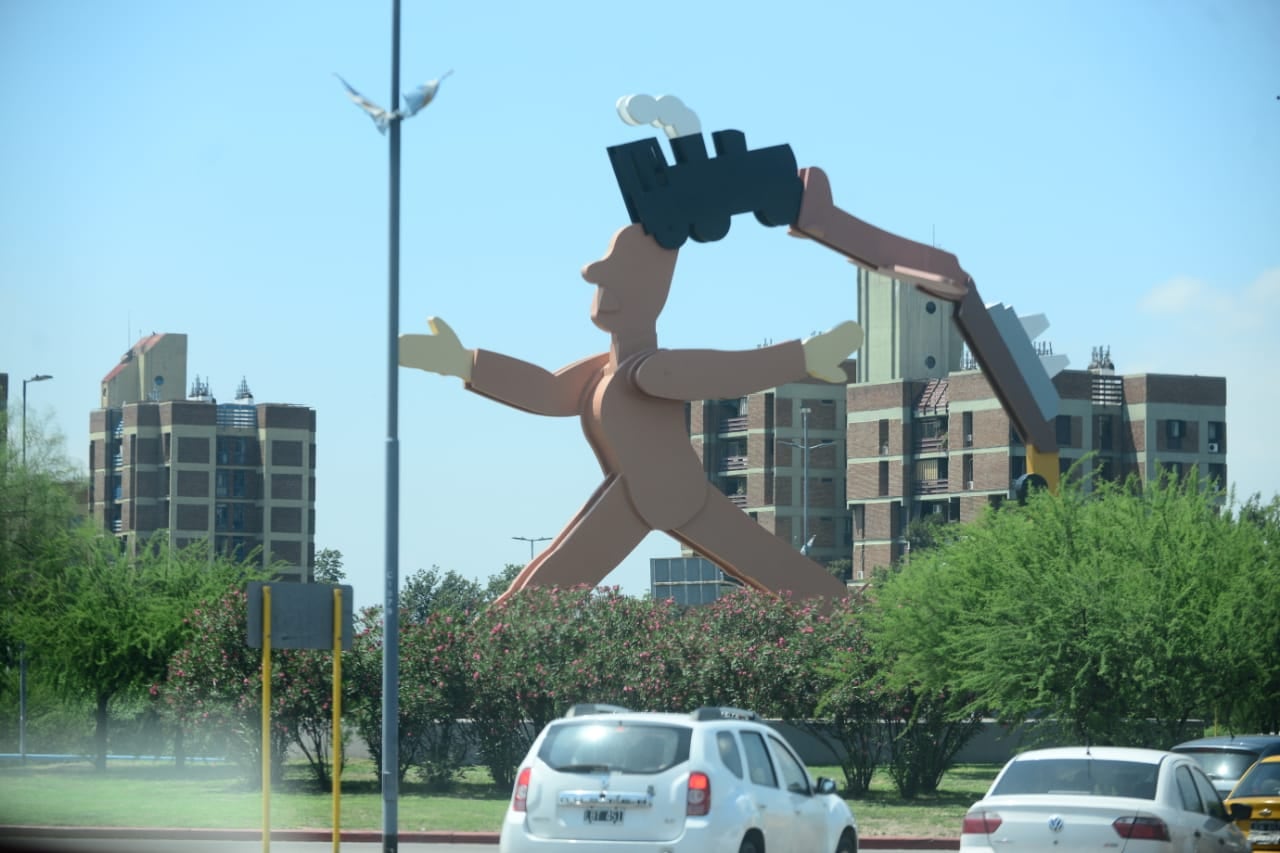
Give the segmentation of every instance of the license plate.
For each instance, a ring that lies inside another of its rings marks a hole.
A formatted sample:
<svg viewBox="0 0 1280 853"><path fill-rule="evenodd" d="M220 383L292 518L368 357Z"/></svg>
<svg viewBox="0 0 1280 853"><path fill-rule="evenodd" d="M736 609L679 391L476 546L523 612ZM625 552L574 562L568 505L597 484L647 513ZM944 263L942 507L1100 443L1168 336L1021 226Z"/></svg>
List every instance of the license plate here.
<svg viewBox="0 0 1280 853"><path fill-rule="evenodd" d="M588 809L584 811L584 822L588 824L597 824L601 823L610 824L622 824L625 813L623 809L617 808L600 808L596 809Z"/></svg>
<svg viewBox="0 0 1280 853"><path fill-rule="evenodd" d="M1280 821L1272 820L1254 820L1251 824L1251 831L1270 832L1280 832Z"/></svg>

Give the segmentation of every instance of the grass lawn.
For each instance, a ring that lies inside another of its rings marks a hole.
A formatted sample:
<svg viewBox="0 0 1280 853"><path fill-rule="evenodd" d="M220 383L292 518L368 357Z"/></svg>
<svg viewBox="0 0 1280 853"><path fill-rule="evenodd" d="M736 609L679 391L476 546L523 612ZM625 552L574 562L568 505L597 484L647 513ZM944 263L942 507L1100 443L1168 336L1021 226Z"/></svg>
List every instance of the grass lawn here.
<svg viewBox="0 0 1280 853"><path fill-rule="evenodd" d="M194 765L182 769L147 763L113 762L105 776L97 774L89 764L37 764L0 766L0 825L128 826L139 827L258 828L262 825L262 795L248 788L236 768L228 765ZM957 837L964 810L984 793L999 767L982 765L960 765L947 773L938 793L908 802L897 797L887 775L878 774L867 797L849 801L864 836ZM486 770L470 769L448 794L430 792L410 780L400 785L399 829L405 832L429 830L498 831L510 792L494 788ZM271 824L274 829L331 827L332 795L317 792L303 766L291 766L271 794ZM382 806L376 766L366 760L353 762L344 770L341 822L344 829L381 829ZM813 767L812 773L843 780L837 767Z"/></svg>

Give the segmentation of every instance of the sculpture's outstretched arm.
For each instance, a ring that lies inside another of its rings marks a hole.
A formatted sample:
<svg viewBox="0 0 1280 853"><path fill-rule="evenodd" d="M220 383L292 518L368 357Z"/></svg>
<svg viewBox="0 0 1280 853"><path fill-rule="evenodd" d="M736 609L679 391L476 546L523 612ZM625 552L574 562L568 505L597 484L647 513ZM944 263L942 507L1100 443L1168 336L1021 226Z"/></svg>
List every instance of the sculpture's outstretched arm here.
<svg viewBox="0 0 1280 853"><path fill-rule="evenodd" d="M815 240L864 267L913 284L930 295L954 305L954 321L1028 449L1028 459L1035 455L1051 483L1057 483L1057 439L1052 423L1043 415L1024 370L1042 369L1039 364L1020 364L985 308L972 278L965 272L953 254L887 232L854 217L834 204L830 181L819 167L799 170L804 187L800 211L790 233Z"/></svg>
<svg viewBox="0 0 1280 853"><path fill-rule="evenodd" d="M914 284L938 298L957 303L972 286L972 281L953 254L891 233L856 218L834 204L830 182L823 170L812 167L800 170L804 191L797 220L790 230L793 235L808 237L844 255L859 265Z"/></svg>
<svg viewBox="0 0 1280 853"><path fill-rule="evenodd" d="M608 354L592 356L554 372L517 359L484 350L464 348L449 325L440 318L432 317L427 321L432 334L402 334L399 343L399 361L401 365L461 378L468 389L516 408L538 414L553 416L573 416L580 412L583 392L608 360Z"/></svg>

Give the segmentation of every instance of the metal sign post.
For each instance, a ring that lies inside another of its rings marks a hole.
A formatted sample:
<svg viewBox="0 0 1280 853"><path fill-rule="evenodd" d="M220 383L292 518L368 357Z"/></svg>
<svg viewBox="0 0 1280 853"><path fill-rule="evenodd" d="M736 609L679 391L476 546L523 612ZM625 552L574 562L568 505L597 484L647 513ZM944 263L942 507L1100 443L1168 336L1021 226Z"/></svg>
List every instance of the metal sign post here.
<svg viewBox="0 0 1280 853"><path fill-rule="evenodd" d="M333 818L332 841L335 853L340 843L341 726L341 651L352 649L353 625L352 587L348 585L308 584L287 583L274 585L252 581L248 586L247 645L263 650L262 674L263 852L269 853L270 837L270 773L271 751L270 725L271 681L271 650L275 648L333 650L332 716L334 765L332 814Z"/></svg>

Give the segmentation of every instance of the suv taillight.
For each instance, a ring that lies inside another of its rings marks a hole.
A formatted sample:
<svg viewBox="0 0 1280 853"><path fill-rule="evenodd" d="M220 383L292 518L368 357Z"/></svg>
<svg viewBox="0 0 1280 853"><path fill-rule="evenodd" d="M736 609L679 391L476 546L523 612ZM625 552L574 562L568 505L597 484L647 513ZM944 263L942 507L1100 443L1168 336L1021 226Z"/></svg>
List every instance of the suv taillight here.
<svg viewBox="0 0 1280 853"><path fill-rule="evenodd" d="M711 789L709 777L704 773L695 771L690 773L688 782L686 816L704 816L708 814L711 806Z"/></svg>
<svg viewBox="0 0 1280 853"><path fill-rule="evenodd" d="M1156 817L1149 817L1133 816L1117 818L1112 825L1117 834L1126 839L1133 839L1171 841L1167 826L1164 821Z"/></svg>
<svg viewBox="0 0 1280 853"><path fill-rule="evenodd" d="M971 813L965 815L962 826L962 834L988 834L996 831L1003 821L997 813L980 811Z"/></svg>
<svg viewBox="0 0 1280 853"><path fill-rule="evenodd" d="M525 812L527 809L527 801L528 791L531 775L531 768L526 767L521 769L514 790L512 806L512 810L518 812Z"/></svg>

